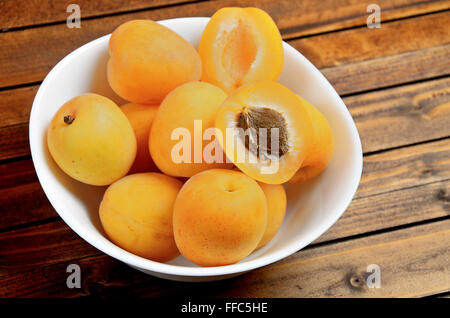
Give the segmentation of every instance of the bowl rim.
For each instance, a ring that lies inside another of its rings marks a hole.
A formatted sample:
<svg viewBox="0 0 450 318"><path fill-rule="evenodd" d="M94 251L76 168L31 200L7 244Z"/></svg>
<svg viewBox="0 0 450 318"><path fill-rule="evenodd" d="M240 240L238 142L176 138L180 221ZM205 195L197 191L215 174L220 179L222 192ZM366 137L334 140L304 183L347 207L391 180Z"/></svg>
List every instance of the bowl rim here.
<svg viewBox="0 0 450 318"><path fill-rule="evenodd" d="M46 76L35 95L30 113L29 126L29 140L33 164L39 181L43 190L54 209L67 225L84 240L99 250L108 255L127 264L144 270L162 274L190 277L219 276L229 275L246 272L275 262L291 255L314 241L331 227L343 214L351 202L359 185L362 172L363 157L360 137L353 119L343 101L333 87L319 70L297 50L283 40L283 46L284 50L292 51L302 62L308 64L308 68L324 81L342 108L346 123L350 127L352 141L357 150L357 173L347 199L334 209L338 211L329 222L315 228L312 232L312 239L305 243L299 244L291 243L267 255L263 255L255 259L229 265L209 267L192 267L156 262L133 254L121 248L105 238L108 242L97 242L88 229L74 225L69 214L64 212L64 208L56 202L56 195L44 187L45 177L39 165L36 164L36 159L39 152L37 148L39 144L36 134L32 133L34 127L33 123L36 116L36 110L44 93L46 86L60 69L70 62L72 58L100 42L107 41L111 35L110 33L89 42L72 51L56 64ZM189 21L189 23L207 23L210 17L184 17L157 21L157 22L169 27L173 23Z"/></svg>

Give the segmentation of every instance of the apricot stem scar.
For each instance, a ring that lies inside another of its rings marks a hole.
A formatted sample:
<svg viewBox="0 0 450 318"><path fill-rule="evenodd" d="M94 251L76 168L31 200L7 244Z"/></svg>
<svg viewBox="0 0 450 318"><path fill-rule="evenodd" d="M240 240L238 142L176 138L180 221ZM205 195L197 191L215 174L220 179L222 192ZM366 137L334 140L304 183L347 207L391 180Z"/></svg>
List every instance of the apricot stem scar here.
<svg viewBox="0 0 450 318"><path fill-rule="evenodd" d="M76 119L74 117L70 115L66 115L65 117L64 115L64 122L69 125Z"/></svg>

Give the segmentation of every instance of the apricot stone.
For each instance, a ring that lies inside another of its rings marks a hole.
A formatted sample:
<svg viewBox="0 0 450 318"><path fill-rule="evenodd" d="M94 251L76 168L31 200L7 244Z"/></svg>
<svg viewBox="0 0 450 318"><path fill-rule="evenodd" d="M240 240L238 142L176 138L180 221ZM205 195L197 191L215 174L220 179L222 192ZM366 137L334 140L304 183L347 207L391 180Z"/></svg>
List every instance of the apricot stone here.
<svg viewBox="0 0 450 318"><path fill-rule="evenodd" d="M245 8L231 7L218 10L211 18L202 35L199 47L199 52L203 65L202 80L216 85L228 92L243 85L252 83L262 80L277 80L282 72L284 62L282 40L277 26L268 14L259 8Z"/></svg>
<svg viewBox="0 0 450 318"><path fill-rule="evenodd" d="M160 103L167 94L176 87L186 82L199 80L201 76L201 59L193 46L175 32L162 25L150 20L132 20L121 25L112 33L109 43L110 58L107 67L107 77L110 85L115 92L123 98L134 103L149 104Z"/></svg>
<svg viewBox="0 0 450 318"><path fill-rule="evenodd" d="M107 235L113 243L126 250L139 256L156 261L163 262L168 261L179 255L173 236L173 206L177 195L183 183L174 178L158 173L141 173L127 176L109 186L105 193L99 209L101 223Z"/></svg>
<svg viewBox="0 0 450 318"><path fill-rule="evenodd" d="M149 147L151 155L158 168L166 174L178 177L190 177L201 171L214 168L225 168L232 167L232 164L228 163L219 142L215 142L214 127L214 122L217 111L227 96L225 92L212 84L200 82L189 82L178 87L168 94L160 106L152 125L149 141ZM208 138L203 138L208 132L212 132Z"/></svg>
<svg viewBox="0 0 450 318"><path fill-rule="evenodd" d="M200 173L189 179L180 190L175 203L173 220L175 241L182 255L191 261L201 266L218 266L236 263L250 254L257 246L265 232L267 220L267 205L266 198L262 189L255 181L241 172L224 169L211 169Z"/></svg>
<svg viewBox="0 0 450 318"><path fill-rule="evenodd" d="M57 164L63 171L76 180L93 185L108 185L126 175L135 159L136 153L136 139L132 127L124 114L114 102L105 97L95 94L85 94L74 98L64 104L53 117L47 132L47 141L49 152Z"/></svg>
<svg viewBox="0 0 450 318"><path fill-rule="evenodd" d="M137 151L135 160L129 172L131 174L142 172L156 172L158 170L150 155L148 144L149 135L152 124L158 110L158 105L146 105L131 103L121 106L121 109L127 117L135 133L137 142Z"/></svg>

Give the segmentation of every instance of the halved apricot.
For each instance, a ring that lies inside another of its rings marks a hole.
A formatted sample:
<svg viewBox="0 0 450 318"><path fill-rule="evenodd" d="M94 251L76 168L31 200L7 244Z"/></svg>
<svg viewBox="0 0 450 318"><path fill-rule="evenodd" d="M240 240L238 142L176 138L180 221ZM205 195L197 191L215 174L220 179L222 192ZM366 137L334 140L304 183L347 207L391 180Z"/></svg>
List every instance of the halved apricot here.
<svg viewBox="0 0 450 318"><path fill-rule="evenodd" d="M228 92L242 85L252 83L262 79L271 80L278 80L283 67L283 53L282 40L277 26L268 14L259 8L242 8L232 7L220 9L212 16L203 33L199 47L199 52L203 65L202 80L216 85Z"/></svg>
<svg viewBox="0 0 450 318"><path fill-rule="evenodd" d="M328 121L322 113L310 103L302 97L298 96L302 103L304 108L307 112L312 124L313 132L313 136L309 151L301 167L292 178L289 182L296 182L305 181L318 175L325 169L332 157L334 150L334 142L332 133Z"/></svg>
<svg viewBox="0 0 450 318"><path fill-rule="evenodd" d="M307 152L312 136L312 126L307 113L298 97L286 87L278 83L270 81L265 81L244 86L234 91L223 103L216 116L216 127L224 136L223 140L220 140L227 156L239 169L258 181L271 184L281 184L291 179L306 158Z"/></svg>

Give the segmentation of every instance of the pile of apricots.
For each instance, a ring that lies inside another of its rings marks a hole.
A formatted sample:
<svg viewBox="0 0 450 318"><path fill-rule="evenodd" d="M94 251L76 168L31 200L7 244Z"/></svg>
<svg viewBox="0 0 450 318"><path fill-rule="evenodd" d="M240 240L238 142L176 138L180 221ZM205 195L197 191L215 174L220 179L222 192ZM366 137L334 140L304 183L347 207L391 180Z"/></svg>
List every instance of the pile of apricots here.
<svg viewBox="0 0 450 318"><path fill-rule="evenodd" d="M89 185L108 186L99 207L99 217L105 233L112 242L131 253L157 262L166 262L180 255L200 266L218 266L236 263L269 242L279 230L285 216L287 197L282 183L301 182L316 177L324 170L332 157L334 145L330 127L324 116L307 101L278 82L284 63L282 40L277 26L267 13L257 8L233 8L221 8L212 17L204 30L197 49L175 32L151 20L137 20L126 22L115 29L109 41L109 60L107 66L107 79L114 92L129 102L120 107L108 98L95 94L84 94L67 101L55 114L48 129L47 140L49 152L59 167L72 178ZM236 136L225 132L239 128L246 134ZM199 124L203 135L198 139Z"/></svg>

